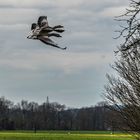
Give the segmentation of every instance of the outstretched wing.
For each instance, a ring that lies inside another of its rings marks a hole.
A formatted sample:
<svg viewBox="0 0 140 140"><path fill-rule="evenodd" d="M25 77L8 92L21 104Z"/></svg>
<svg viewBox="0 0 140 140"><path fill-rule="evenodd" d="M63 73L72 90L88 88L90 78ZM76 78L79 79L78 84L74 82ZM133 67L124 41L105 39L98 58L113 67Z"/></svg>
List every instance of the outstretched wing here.
<svg viewBox="0 0 140 140"><path fill-rule="evenodd" d="M63 28L65 27L61 25L57 25L53 27L54 29L59 28Z"/></svg>
<svg viewBox="0 0 140 140"><path fill-rule="evenodd" d="M48 45L50 45L57 48L65 50L63 49L66 49L66 47L62 48L63 47L58 46L58 44L57 44L47 37L45 36L38 36L38 39L42 42Z"/></svg>
<svg viewBox="0 0 140 140"><path fill-rule="evenodd" d="M38 26L41 27L47 27L48 25L47 16L40 16L38 19Z"/></svg>

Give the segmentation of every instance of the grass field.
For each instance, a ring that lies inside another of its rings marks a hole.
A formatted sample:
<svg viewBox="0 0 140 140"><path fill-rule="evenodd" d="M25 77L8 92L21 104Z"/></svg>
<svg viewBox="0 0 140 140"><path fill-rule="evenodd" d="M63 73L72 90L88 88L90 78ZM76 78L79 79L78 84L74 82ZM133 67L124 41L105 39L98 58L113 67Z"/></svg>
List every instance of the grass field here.
<svg viewBox="0 0 140 140"><path fill-rule="evenodd" d="M110 132L102 131L98 132L100 131L40 131L36 133L34 133L30 131L1 131L0 134L0 140L133 140L135 139L131 136L127 134L121 133L117 133L111 134Z"/></svg>

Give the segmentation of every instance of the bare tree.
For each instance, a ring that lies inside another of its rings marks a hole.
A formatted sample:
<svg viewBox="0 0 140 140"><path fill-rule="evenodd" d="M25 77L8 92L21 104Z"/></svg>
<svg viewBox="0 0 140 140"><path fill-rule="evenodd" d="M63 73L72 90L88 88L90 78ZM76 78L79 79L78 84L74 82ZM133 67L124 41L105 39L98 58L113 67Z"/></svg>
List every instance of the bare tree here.
<svg viewBox="0 0 140 140"><path fill-rule="evenodd" d="M111 109L112 109L117 112L120 117L122 118L123 122L126 125L123 125L123 129L129 131L133 132L137 137L140 133L140 1L130 0L130 5L128 9L126 9L126 13L121 16L117 17L117 21L125 22L124 26L120 26L123 28L119 31L120 35L117 37L123 37L125 40L120 46L118 51L121 55L112 68L117 72L118 76L117 75L113 76L107 75L108 81L109 81L107 85L105 87L106 91L105 96L106 99L110 105ZM140 136L136 138L140 139Z"/></svg>
<svg viewBox="0 0 140 140"><path fill-rule="evenodd" d="M140 69L138 61L140 62L140 56L137 60L132 58L130 54L127 57L127 59L122 59L117 62L116 61L114 67L113 65L114 70L120 75L117 77L115 77L107 75L107 77L109 81L108 85L105 88L107 92L106 95L105 93L106 98L113 109L119 113L123 119L125 124L127 125L129 129L126 130L131 130L135 132L140 133Z"/></svg>
<svg viewBox="0 0 140 140"><path fill-rule="evenodd" d="M120 34L115 38L118 38L123 37L125 40L120 46L118 51L115 52L122 52L120 53L126 56L128 54L126 53L135 52L135 50L139 47L138 45L140 42L140 0L130 0L130 4L129 8L127 8L125 13L123 15L116 17L116 20L120 22L121 23L120 28L120 29L115 32L117 32Z"/></svg>

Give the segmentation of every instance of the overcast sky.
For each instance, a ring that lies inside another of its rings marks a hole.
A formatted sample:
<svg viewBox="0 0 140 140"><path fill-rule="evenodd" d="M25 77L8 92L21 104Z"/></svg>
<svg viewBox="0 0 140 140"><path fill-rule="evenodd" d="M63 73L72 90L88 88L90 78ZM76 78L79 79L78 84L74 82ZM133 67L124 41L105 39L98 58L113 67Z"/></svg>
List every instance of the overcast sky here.
<svg viewBox="0 0 140 140"><path fill-rule="evenodd" d="M51 102L56 101L62 104L65 104L69 107L79 107L95 105L98 102L103 100L101 96L104 90L104 86L107 82L105 75L112 72L112 70L109 65L113 63L114 59L114 54L113 52L121 41L112 39L117 35L113 32L118 28L118 23L114 20L114 16L120 15L128 5L129 1L127 0L61 0L4 0L0 2L0 75L0 96L4 96L13 101L17 102L23 99L31 101L36 101L40 103L46 100L47 95ZM25 39L30 29L31 22L36 22L38 17L42 15L47 15L49 24L51 26L60 24L64 25L66 31L63 34L63 38L60 39L52 38L62 46L67 46L68 50L60 50L46 45L38 41Z"/></svg>

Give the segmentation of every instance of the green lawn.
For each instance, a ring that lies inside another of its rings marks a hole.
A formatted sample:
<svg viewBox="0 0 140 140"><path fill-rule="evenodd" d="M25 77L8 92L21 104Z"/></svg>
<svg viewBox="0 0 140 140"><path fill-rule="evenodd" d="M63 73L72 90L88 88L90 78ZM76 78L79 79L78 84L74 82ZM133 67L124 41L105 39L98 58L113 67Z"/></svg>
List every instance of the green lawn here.
<svg viewBox="0 0 140 140"><path fill-rule="evenodd" d="M112 134L110 132L102 131L101 132L97 131L38 131L36 134L30 131L1 131L0 134L0 140L133 140L135 139L131 136L127 134L122 133L118 133Z"/></svg>

